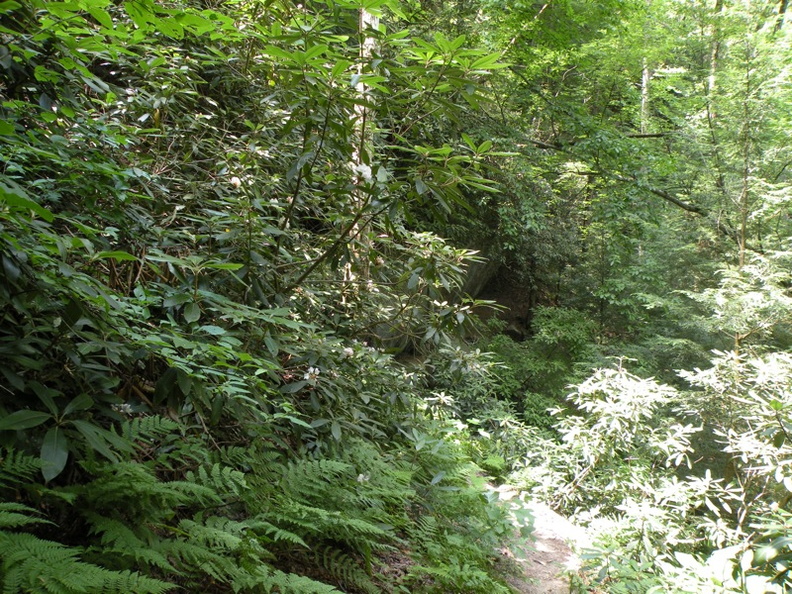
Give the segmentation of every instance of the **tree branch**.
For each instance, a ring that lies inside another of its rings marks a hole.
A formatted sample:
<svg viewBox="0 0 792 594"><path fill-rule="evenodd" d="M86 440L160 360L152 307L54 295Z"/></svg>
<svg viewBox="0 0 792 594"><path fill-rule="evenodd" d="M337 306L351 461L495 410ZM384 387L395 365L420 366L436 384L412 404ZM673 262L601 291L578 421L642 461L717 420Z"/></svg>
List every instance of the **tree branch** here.
<svg viewBox="0 0 792 594"><path fill-rule="evenodd" d="M662 189L651 186L634 177L628 177L617 174L598 171L586 171L579 174L584 175L592 175L600 177L608 177L615 180L631 184L664 200L688 212L695 214L711 221L718 232L740 245L739 237L736 231L719 219L715 220L710 210L705 208L685 201ZM556 143L549 143L530 139L529 143L540 148L567 153L574 156L572 152L567 149L573 142L564 144ZM764 253L762 249L749 245L745 245L745 249L757 253ZM651 138L655 135L646 135Z"/></svg>
<svg viewBox="0 0 792 594"><path fill-rule="evenodd" d="M640 188L653 194L685 210L705 217L711 215L708 210L696 205L684 201L674 196L667 191L650 186L640 181L634 177L630 178L615 174L606 174L614 179L633 184Z"/></svg>

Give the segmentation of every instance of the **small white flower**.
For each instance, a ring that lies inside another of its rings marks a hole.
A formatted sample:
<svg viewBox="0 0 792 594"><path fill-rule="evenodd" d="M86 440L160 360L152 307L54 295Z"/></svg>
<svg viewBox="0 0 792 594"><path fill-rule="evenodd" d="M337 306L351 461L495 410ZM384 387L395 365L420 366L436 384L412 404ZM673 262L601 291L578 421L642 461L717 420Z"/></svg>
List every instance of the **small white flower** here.
<svg viewBox="0 0 792 594"><path fill-rule="evenodd" d="M127 402L122 404L115 404L111 406L112 409L120 414L129 415L133 414L133 410L131 406Z"/></svg>
<svg viewBox="0 0 792 594"><path fill-rule="evenodd" d="M361 473L362 474L359 474L356 480L360 483L368 482L370 479L370 475Z"/></svg>
<svg viewBox="0 0 792 594"><path fill-rule="evenodd" d="M239 177L235 176L230 179L230 184L236 188L237 188L241 187L242 183Z"/></svg>
<svg viewBox="0 0 792 594"><path fill-rule="evenodd" d="M353 166L353 170L358 176L362 181L368 182L372 182L372 170L370 166L363 163L358 163Z"/></svg>
<svg viewBox="0 0 792 594"><path fill-rule="evenodd" d="M307 381L313 385L315 385L318 379L320 373L320 369L313 367L309 367L303 378L303 379Z"/></svg>
<svg viewBox="0 0 792 594"><path fill-rule="evenodd" d="M354 350L350 347L346 347L345 349L344 347L342 354L344 358L350 358L355 355L354 354Z"/></svg>

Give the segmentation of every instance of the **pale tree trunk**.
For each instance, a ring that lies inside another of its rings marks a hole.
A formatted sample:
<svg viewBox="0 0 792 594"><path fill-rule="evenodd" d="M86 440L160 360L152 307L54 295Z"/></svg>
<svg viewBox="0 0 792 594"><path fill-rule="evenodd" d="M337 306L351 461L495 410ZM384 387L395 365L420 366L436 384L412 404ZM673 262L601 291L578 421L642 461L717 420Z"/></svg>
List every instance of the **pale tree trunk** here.
<svg viewBox="0 0 792 594"><path fill-rule="evenodd" d="M371 182L372 172L371 166L373 153L372 143L374 126L371 120L371 111L364 103L370 100L369 89L364 82L358 81L356 88L360 102L355 105L353 115L354 127L352 160L351 164L355 177L352 198L356 213L360 213L366 208L369 198L363 187ZM350 232L350 243L358 239L357 249L351 249L351 257L344 267L344 283L350 285L360 276L366 279L368 275L369 242L367 236L366 225L359 216L358 222L353 225ZM358 77L364 74L366 64L371 61L376 45L376 40L373 34L379 28L379 18L361 7L359 14L359 30L360 46L357 70ZM357 262L358 266L353 269L353 262Z"/></svg>
<svg viewBox="0 0 792 594"><path fill-rule="evenodd" d="M739 265L741 269L745 264L747 232L750 205L750 185L751 157L753 140L752 135L752 127L753 112L751 108L751 96L753 92L752 79L752 53L753 49L746 40L746 59L744 79L743 118L741 134L742 156L743 164L741 193L737 203L740 215L739 246Z"/></svg>
<svg viewBox="0 0 792 594"><path fill-rule="evenodd" d="M369 117L369 109L364 105L356 103L354 111L355 126L357 138L352 160L357 168L368 164L370 153L372 136L371 127L368 121ZM362 76L366 63L371 61L377 43L371 32L377 30L379 26L379 18L361 7L359 19L359 30L360 42L359 59L357 67L357 74ZM356 88L360 100L368 100L368 88L363 81L358 81Z"/></svg>
<svg viewBox="0 0 792 594"><path fill-rule="evenodd" d="M651 76L651 74L646 57L643 61L642 73L641 92L640 131L643 134L647 132L647 128L649 117L649 87Z"/></svg>
<svg viewBox="0 0 792 594"><path fill-rule="evenodd" d="M709 72L707 91L708 96L713 97L716 85L716 74L720 52L721 38L720 25L717 21L723 11L723 0L716 0L714 11L715 15L716 21L712 29L712 36L713 40L710 51Z"/></svg>

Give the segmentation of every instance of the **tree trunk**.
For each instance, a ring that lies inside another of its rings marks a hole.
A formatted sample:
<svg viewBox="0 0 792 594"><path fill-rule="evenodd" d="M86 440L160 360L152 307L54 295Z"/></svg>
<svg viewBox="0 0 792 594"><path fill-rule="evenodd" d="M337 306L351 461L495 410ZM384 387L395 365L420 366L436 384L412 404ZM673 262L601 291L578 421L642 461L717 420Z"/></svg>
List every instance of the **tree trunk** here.
<svg viewBox="0 0 792 594"><path fill-rule="evenodd" d="M371 110L365 105L369 100L369 90L365 82L359 81L356 86L359 102L355 104L353 113L354 127L352 161L351 165L355 175L354 187L352 197L356 212L362 212L368 202L368 194L362 187L371 183L373 150L372 143L373 134L371 121ZM369 268L368 264L370 244L366 235L365 223L358 221L351 227L350 240L360 239L356 249L353 248L350 260L344 267L344 282L351 283L361 276L364 280L368 277ZM360 76L364 74L366 64L370 62L377 42L371 33L379 28L379 18L362 7L359 12L359 27L358 31L360 42L359 59L356 72Z"/></svg>
<svg viewBox="0 0 792 594"><path fill-rule="evenodd" d="M647 131L647 125L649 117L649 86L651 74L646 57L644 58L642 72L641 95L640 129L640 131L644 135Z"/></svg>

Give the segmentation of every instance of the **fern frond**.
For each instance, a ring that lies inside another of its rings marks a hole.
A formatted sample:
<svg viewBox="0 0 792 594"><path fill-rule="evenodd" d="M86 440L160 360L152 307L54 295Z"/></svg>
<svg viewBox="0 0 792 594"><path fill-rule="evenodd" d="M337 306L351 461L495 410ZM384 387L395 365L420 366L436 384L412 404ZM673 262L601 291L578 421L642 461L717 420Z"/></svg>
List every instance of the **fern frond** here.
<svg viewBox="0 0 792 594"><path fill-rule="evenodd" d="M3 487L9 488L17 485L34 482L33 477L40 471L40 459L14 450L2 450L0 453L0 488Z"/></svg>
<svg viewBox="0 0 792 594"><path fill-rule="evenodd" d="M359 562L354 558L337 548L331 547L326 547L315 551L316 562L337 579L343 587L347 588L352 587L359 590L373 594L380 592L380 590L374 583L370 577L361 567Z"/></svg>
<svg viewBox="0 0 792 594"><path fill-rule="evenodd" d="M432 541L437 539L440 528L436 516L428 515L421 515L414 519L414 524L411 531L415 535L414 540L421 542Z"/></svg>
<svg viewBox="0 0 792 594"><path fill-rule="evenodd" d="M131 442L137 442L151 439L172 433L178 433L180 426L177 422L167 418L159 416L146 416L144 417L138 417L124 422L121 426L121 435L127 440Z"/></svg>
<svg viewBox="0 0 792 594"><path fill-rule="evenodd" d="M109 571L104 571L104 584L101 591L123 594L133 593L163 594L168 591L174 589L176 585L165 582L144 576L132 571L113 572Z"/></svg>
<svg viewBox="0 0 792 594"><path fill-rule="evenodd" d="M260 537L265 536L271 542L286 542L304 548L308 549L309 545L297 534L279 527L266 520L263 516L260 516L250 523L250 528Z"/></svg>
<svg viewBox="0 0 792 594"><path fill-rule="evenodd" d="M339 540L350 541L361 539L368 541L372 539L389 538L389 532L378 526L371 523L364 519L345 517L340 514L333 514L328 519L328 526L337 531Z"/></svg>
<svg viewBox="0 0 792 594"><path fill-rule="evenodd" d="M0 502L0 528L8 528L24 526L37 523L52 523L44 519L32 516L27 514L38 514L37 510L28 506L11 502ZM28 512L26 514L18 512Z"/></svg>
<svg viewBox="0 0 792 594"><path fill-rule="evenodd" d="M282 586L284 594L338 594L341 592L334 587L317 581L304 576L300 576L295 574L280 574L283 576L282 581Z"/></svg>
<svg viewBox="0 0 792 594"><path fill-rule="evenodd" d="M249 488L245 478L244 473L227 466L216 463L208 470L204 467L199 467L197 472L189 471L186 475L186 480L193 483L211 488L218 494L232 494L238 496L244 491Z"/></svg>
<svg viewBox="0 0 792 594"><path fill-rule="evenodd" d="M327 510L293 501L285 501L274 511L265 515L266 519L278 525L285 525L299 532L303 532L314 540L333 540L346 543L359 552L366 554L373 549L380 547L382 541L391 539L391 533L383 528L361 518L350 517L344 513Z"/></svg>
<svg viewBox="0 0 792 594"><path fill-rule="evenodd" d="M100 542L101 546L94 549L96 556L93 560L113 557L116 564L119 557L132 559L137 564L142 563L149 567L154 567L169 572L178 573L167 558L159 549L159 543L152 533L142 526L138 526L134 529L121 521L91 513L84 513L84 517L91 523L91 534L101 534Z"/></svg>
<svg viewBox="0 0 792 594"><path fill-rule="evenodd" d="M162 484L165 485L175 493L179 493L184 498L182 503L187 503L203 505L209 505L219 503L223 501L214 488L196 483L189 479L184 481L172 481Z"/></svg>
<svg viewBox="0 0 792 594"><path fill-rule="evenodd" d="M513 590L496 581L485 572L475 566L460 562L454 559L447 562L441 562L430 566L418 565L410 567L410 577L414 580L424 581L428 576L435 583L436 591L445 592L464 592L472 594L510 594Z"/></svg>
<svg viewBox="0 0 792 594"><path fill-rule="evenodd" d="M91 507L101 513L103 509L112 512L103 515L113 515L120 512L128 516L151 518L152 510L157 510L161 514L171 514L173 509L190 504L201 503L220 503L221 501L213 489L187 481L178 481L164 482L159 480L147 466L135 462L122 462L100 468L100 477L81 487L83 497L87 498Z"/></svg>
<svg viewBox="0 0 792 594"><path fill-rule="evenodd" d="M234 521L223 517L214 516L207 519L205 523L201 523L188 519L182 520L179 524L179 529L187 534L191 541L205 543L211 550L220 550L230 552L234 552L238 550L244 539L244 534L248 528L247 523Z"/></svg>
<svg viewBox="0 0 792 594"><path fill-rule="evenodd" d="M277 507L262 515L269 521L277 525L285 525L303 529L306 534L321 534L324 530L327 519L332 512L291 500L286 500L279 503Z"/></svg>
<svg viewBox="0 0 792 594"><path fill-rule="evenodd" d="M285 573L277 570L272 570L265 566L259 566L237 580L232 584L234 591L258 591L263 588L267 592L277 592L283 594L342 594L339 590L332 586L312 579L308 577Z"/></svg>
<svg viewBox="0 0 792 594"><path fill-rule="evenodd" d="M271 468L275 464L280 465L281 453L273 450L262 450L258 447L244 446L226 446L211 452L211 462L217 463L234 468L243 472L249 472L254 468L259 475L263 470ZM281 471L278 476L282 475Z"/></svg>
<svg viewBox="0 0 792 594"><path fill-rule="evenodd" d="M175 563L184 573L199 576L209 575L216 580L223 583L230 583L246 572L236 564L233 559L221 553L211 550L203 543L179 539L175 540L168 540L163 543L163 548L168 556L175 559Z"/></svg>
<svg viewBox="0 0 792 594"><path fill-rule="evenodd" d="M80 550L51 541L43 540L29 534L0 532L0 582L5 593L29 592L33 593L44 592L63 594L98 592L117 593L163 594L176 585L146 577L134 572L116 572L78 560Z"/></svg>
<svg viewBox="0 0 792 594"><path fill-rule="evenodd" d="M321 500L331 495L330 491L340 483L344 481L351 483L354 479L354 467L348 463L327 459L304 459L289 464L283 482L284 487L288 492L299 496L304 499Z"/></svg>

